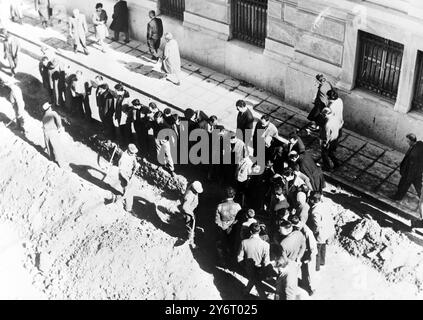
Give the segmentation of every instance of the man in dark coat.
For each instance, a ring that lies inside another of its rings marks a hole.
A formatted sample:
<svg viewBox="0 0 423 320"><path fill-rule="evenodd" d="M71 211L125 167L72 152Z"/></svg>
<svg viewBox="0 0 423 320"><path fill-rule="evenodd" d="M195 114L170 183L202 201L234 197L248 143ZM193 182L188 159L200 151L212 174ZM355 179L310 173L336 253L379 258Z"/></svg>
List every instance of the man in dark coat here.
<svg viewBox="0 0 423 320"><path fill-rule="evenodd" d="M305 174L310 180L310 182L314 191L322 192L325 185L324 177L322 171L316 164L310 153L307 151L300 155L295 151L291 151L289 155L290 165L295 171L299 171Z"/></svg>
<svg viewBox="0 0 423 320"><path fill-rule="evenodd" d="M152 59L156 61L160 60L159 59L158 48L159 50L160 46L161 39L163 35L163 26L162 21L161 19L156 17L155 11L151 10L149 13L150 20L147 26L147 44L152 55Z"/></svg>
<svg viewBox="0 0 423 320"><path fill-rule="evenodd" d="M248 108L246 105L245 101L239 99L236 103L236 107L238 112L237 121L237 129L241 130L241 131L243 135L242 139L240 136L240 139L244 141L247 145L249 141L246 141L246 134L247 130L251 130L251 134L250 138L252 138L254 123L254 117L252 113Z"/></svg>
<svg viewBox="0 0 423 320"><path fill-rule="evenodd" d="M99 85L96 91L96 99L99 112L100 119L101 119L104 126L105 131L107 135L113 135L113 117L115 109L115 100L113 95L110 91L109 86L104 83Z"/></svg>
<svg viewBox="0 0 423 320"><path fill-rule="evenodd" d="M412 133L406 135L408 144L410 146L400 166L400 171L401 177L396 194L390 198L394 200L400 200L404 197L412 183L416 190L418 197L422 196L421 195L422 187L423 163L423 141L417 141L416 135Z"/></svg>
<svg viewBox="0 0 423 320"><path fill-rule="evenodd" d="M112 16L113 21L112 22L110 26L110 29L114 31L114 41L118 41L119 39L120 32L126 33L125 34L125 43L129 43L129 12L126 1L118 0L114 7L114 12Z"/></svg>

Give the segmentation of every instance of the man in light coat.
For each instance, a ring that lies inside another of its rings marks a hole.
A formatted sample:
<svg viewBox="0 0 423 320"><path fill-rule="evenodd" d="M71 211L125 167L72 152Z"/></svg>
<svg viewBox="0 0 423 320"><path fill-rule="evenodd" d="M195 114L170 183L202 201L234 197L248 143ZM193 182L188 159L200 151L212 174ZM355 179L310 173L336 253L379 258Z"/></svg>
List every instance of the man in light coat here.
<svg viewBox="0 0 423 320"><path fill-rule="evenodd" d="M20 44L18 40L14 37L10 36L9 32L5 29L2 29L1 34L4 39L3 45L4 47L4 59L8 60L9 66L11 72L13 77L16 75L16 69L18 65L18 60L20 49Z"/></svg>
<svg viewBox="0 0 423 320"><path fill-rule="evenodd" d="M332 170L330 160L332 160L333 165L333 169L335 169L341 165L335 155L336 150L338 145L338 140L340 137L340 132L342 125L338 118L333 114L332 109L326 108L322 110L322 115L326 118L326 122L324 126L320 128L320 135L321 147L323 166L323 170L329 171Z"/></svg>
<svg viewBox="0 0 423 320"><path fill-rule="evenodd" d="M196 223L195 211L199 203L199 194L203 193L203 189L202 185L198 180L189 185L183 197L182 202L180 207L185 221L186 233L188 244L194 249L197 247L194 242Z"/></svg>
<svg viewBox="0 0 423 320"><path fill-rule="evenodd" d="M312 192L309 200L310 206L310 212L308 221L308 225L313 232L315 236L317 244L316 271L319 271L321 266L325 266L326 256L326 247L328 242L334 237L335 233L335 224L331 212L330 208L322 201L322 194L318 192Z"/></svg>
<svg viewBox="0 0 423 320"><path fill-rule="evenodd" d="M173 37L172 33L166 33L165 36L166 43L164 49L163 56L162 71L167 74L167 80L179 86L180 84L180 77L179 75L181 71L181 62L178 43Z"/></svg>
<svg viewBox="0 0 423 320"><path fill-rule="evenodd" d="M72 39L73 43L73 49L76 54L78 51L78 46L82 46L84 52L87 56L89 53L87 48L86 39L86 35L88 32L88 28L86 20L85 15L81 14L78 9L73 9L73 16L69 20L69 34Z"/></svg>

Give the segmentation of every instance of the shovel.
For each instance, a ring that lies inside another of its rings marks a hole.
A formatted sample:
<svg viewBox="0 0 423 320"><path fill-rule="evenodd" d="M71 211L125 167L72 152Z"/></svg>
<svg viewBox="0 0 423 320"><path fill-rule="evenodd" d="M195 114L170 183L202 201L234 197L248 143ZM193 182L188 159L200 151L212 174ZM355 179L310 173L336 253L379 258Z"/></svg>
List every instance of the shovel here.
<svg viewBox="0 0 423 320"><path fill-rule="evenodd" d="M114 146L116 147L114 147L112 155L108 163L108 165L105 171L104 176L102 180L103 182L109 174L110 170L112 165L113 159L117 151L117 145Z"/></svg>

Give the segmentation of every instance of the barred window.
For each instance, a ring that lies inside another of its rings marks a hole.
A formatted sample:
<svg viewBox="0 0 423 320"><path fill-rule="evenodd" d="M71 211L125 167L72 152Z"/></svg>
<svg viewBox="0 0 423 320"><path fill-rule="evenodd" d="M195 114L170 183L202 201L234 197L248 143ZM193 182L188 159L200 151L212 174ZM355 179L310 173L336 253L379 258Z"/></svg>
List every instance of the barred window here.
<svg viewBox="0 0 423 320"><path fill-rule="evenodd" d="M165 15L171 16L180 20L183 20L183 16L185 9L185 0L160 0L159 4L161 13Z"/></svg>
<svg viewBox="0 0 423 320"><path fill-rule="evenodd" d="M414 90L414 94L412 104L412 109L416 111L421 112L423 113L423 53L422 51L418 51L417 59L416 72L415 85Z"/></svg>
<svg viewBox="0 0 423 320"><path fill-rule="evenodd" d="M400 73L404 47L402 44L361 31L359 31L359 57L358 70L356 82L357 87L365 88L382 96L395 100L397 96Z"/></svg>
<svg viewBox="0 0 423 320"><path fill-rule="evenodd" d="M267 17L267 0L232 0L232 24L233 32L232 30L233 37L260 47L264 47L266 35Z"/></svg>

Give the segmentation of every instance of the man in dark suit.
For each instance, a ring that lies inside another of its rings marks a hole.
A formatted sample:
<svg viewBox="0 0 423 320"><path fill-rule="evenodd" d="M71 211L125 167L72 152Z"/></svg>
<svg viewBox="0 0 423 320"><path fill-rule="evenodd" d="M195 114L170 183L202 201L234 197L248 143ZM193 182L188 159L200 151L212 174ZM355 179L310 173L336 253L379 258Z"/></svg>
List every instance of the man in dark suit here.
<svg viewBox="0 0 423 320"><path fill-rule="evenodd" d="M248 108L246 105L245 101L239 99L236 103L236 107L238 112L237 121L237 129L241 130L243 137L238 137L242 140L247 144L250 142L245 140L247 130L251 130L250 137L251 140L253 133L254 121L254 117L252 113Z"/></svg>
<svg viewBox="0 0 423 320"><path fill-rule="evenodd" d="M147 43L153 60L158 61L159 59L158 49L160 48L161 39L163 35L163 26L162 21L161 19L156 17L155 11L151 10L149 13L150 20L147 26Z"/></svg>
<svg viewBox="0 0 423 320"><path fill-rule="evenodd" d="M400 200L404 197L412 183L417 191L418 198L421 196L422 187L423 165L423 141L417 141L416 135L412 133L406 135L407 141L410 146L400 166L400 171L401 177L396 194L391 197L394 200Z"/></svg>
<svg viewBox="0 0 423 320"><path fill-rule="evenodd" d="M114 12L112 16L113 21L112 22L110 26L110 29L114 31L114 41L118 41L119 39L120 32L126 33L125 34L125 43L129 43L129 11L127 6L127 2L125 1L118 0L114 7Z"/></svg>

